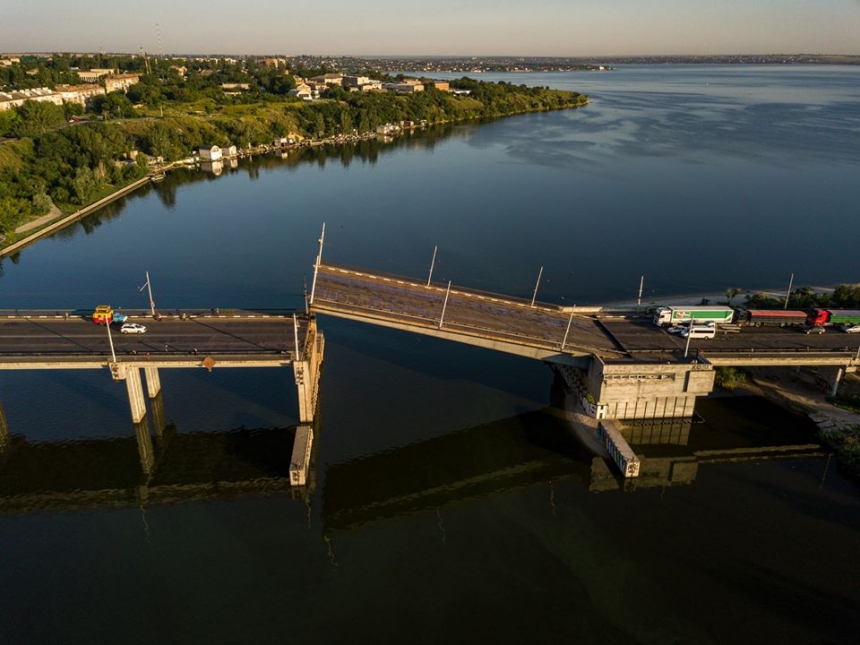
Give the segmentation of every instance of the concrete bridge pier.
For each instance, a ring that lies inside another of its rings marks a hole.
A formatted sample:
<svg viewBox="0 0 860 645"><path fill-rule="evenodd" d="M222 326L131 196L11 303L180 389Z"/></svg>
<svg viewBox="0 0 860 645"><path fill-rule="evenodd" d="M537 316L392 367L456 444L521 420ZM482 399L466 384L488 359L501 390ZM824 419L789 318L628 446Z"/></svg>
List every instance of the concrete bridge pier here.
<svg viewBox="0 0 860 645"><path fill-rule="evenodd" d="M324 335L318 332L315 318L311 318L308 322L308 328L304 348L300 350L293 364L294 377L297 388L299 407L299 419L302 424L312 424L318 401L320 376L324 353Z"/></svg>
<svg viewBox="0 0 860 645"><path fill-rule="evenodd" d="M839 386L845 374L845 368L837 366L819 368L819 373L823 379L827 381L830 388L829 393L830 396L837 396Z"/></svg>
<svg viewBox="0 0 860 645"><path fill-rule="evenodd" d="M125 380L129 398L132 420L136 424L143 420L146 415L146 408L141 377L139 369L133 366L119 363L111 363L109 366L114 380Z"/></svg>
<svg viewBox="0 0 860 645"><path fill-rule="evenodd" d="M696 397L708 395L713 390L715 373L712 366L694 361L687 363L610 363L594 357L587 370L560 365L554 365L557 372L562 376L569 390L577 395L586 415L598 419L664 419L693 417Z"/></svg>
<svg viewBox="0 0 860 645"><path fill-rule="evenodd" d="M161 390L160 376L159 375L158 368L154 367L145 367L144 370L146 379L148 395L150 399L154 399L159 394Z"/></svg>
<svg viewBox="0 0 860 645"><path fill-rule="evenodd" d="M153 446L148 420L144 417L141 421L135 422L134 427L140 459L142 471L148 475L152 473L155 462Z"/></svg>
<svg viewBox="0 0 860 645"><path fill-rule="evenodd" d="M158 394L150 399L150 403L155 436L159 439L163 437L165 427L166 426L163 397L160 391Z"/></svg>

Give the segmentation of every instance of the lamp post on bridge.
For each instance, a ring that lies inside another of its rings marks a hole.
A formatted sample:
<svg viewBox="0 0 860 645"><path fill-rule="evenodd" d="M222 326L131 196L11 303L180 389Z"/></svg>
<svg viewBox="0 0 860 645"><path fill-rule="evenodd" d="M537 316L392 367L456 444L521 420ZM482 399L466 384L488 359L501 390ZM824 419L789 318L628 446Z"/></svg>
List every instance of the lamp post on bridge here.
<svg viewBox="0 0 860 645"><path fill-rule="evenodd" d="M533 295L531 302L531 306L533 307L535 303L536 297L540 283L544 266L541 266L539 272Z"/></svg>
<svg viewBox="0 0 860 645"><path fill-rule="evenodd" d="M319 269L321 262L321 257L323 249L325 232L325 222L323 222L320 238L318 239L319 248L314 267L314 273L309 301L312 306L314 297L317 278Z"/></svg>
<svg viewBox="0 0 860 645"><path fill-rule="evenodd" d="M436 258L438 246L434 246L434 249L430 267L427 284L428 288L430 286Z"/></svg>
<svg viewBox="0 0 860 645"><path fill-rule="evenodd" d="M109 343L110 349L111 351L112 363L116 363L116 357L110 329L110 322L106 320L105 326L106 326Z"/></svg>
<svg viewBox="0 0 860 645"><path fill-rule="evenodd" d="M449 280L445 298L442 311L440 318L439 325L439 329L443 328L442 327L444 322L444 318L448 300L450 293L451 285L451 281Z"/></svg>
<svg viewBox="0 0 860 645"><path fill-rule="evenodd" d="M148 292L150 307L151 311L151 315L154 319L155 317L154 302L151 287L150 277L148 271L145 272L146 280L145 284L139 288L139 292L146 288L147 288Z"/></svg>

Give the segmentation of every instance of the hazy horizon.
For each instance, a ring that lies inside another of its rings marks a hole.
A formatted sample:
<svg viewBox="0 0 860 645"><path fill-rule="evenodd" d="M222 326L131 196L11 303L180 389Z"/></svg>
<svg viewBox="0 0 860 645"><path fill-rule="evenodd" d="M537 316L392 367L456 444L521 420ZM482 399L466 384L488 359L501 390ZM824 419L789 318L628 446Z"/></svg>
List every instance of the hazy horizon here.
<svg viewBox="0 0 860 645"><path fill-rule="evenodd" d="M34 0L6 7L0 29L0 50L11 53L86 52L137 53L141 48L152 54L248 55L259 54L376 57L521 57L587 57L816 54L827 55L857 55L860 51L860 0L760 0L756 4L738 0L706 3L699 0L539 0L526 4L512 0L474 0L465 7L452 0L439 0L429 8L387 0L368 0L357 6L342 0L321 0L311 7L299 8L267 0L188 2L178 3L159 0L123 7L104 0L80 0L74 4L52 0Z"/></svg>

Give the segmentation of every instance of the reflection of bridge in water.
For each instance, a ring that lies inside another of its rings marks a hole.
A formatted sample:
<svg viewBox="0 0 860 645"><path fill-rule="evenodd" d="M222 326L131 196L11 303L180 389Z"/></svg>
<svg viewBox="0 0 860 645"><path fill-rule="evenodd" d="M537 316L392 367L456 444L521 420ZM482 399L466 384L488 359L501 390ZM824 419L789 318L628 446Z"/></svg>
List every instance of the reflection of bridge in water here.
<svg viewBox="0 0 860 645"><path fill-rule="evenodd" d="M19 513L74 510L93 508L136 507L238 497L257 497L278 494L290 495L297 499L308 499L311 486L291 488L290 467L295 428L242 429L225 432L201 432L182 434L169 425L155 440L154 466L150 474L141 469L137 440L132 437L81 440L30 444L24 436L14 435L0 462L0 513Z"/></svg>
<svg viewBox="0 0 860 645"><path fill-rule="evenodd" d="M678 486L691 483L704 463L823 455L818 444L756 445L747 431L743 441L696 439L699 426L689 420L634 424L625 429L626 438L644 453L640 478L633 483L610 471L604 459L594 457L571 434L566 412L557 407L548 407L327 467L322 495L325 530L345 529L397 516L432 511L462 501L556 481L577 479L592 492ZM211 499L281 495L308 502L317 478L312 464L307 486L291 488L290 467L295 428L272 428L183 434L171 425L155 435L151 473L142 471L138 443L133 437L30 444L22 435L13 435L0 459L0 513L20 513L187 503ZM553 386L553 401L564 395L559 379Z"/></svg>

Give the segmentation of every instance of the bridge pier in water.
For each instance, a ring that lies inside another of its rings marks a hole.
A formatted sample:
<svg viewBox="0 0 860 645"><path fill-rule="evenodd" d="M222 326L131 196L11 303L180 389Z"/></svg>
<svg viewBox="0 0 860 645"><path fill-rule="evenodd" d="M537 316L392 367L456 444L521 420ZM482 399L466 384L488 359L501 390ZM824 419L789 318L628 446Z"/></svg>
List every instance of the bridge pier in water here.
<svg viewBox="0 0 860 645"><path fill-rule="evenodd" d="M312 423L318 402L321 367L324 356L324 335L318 332L315 318L310 318L304 348L292 363L295 383L297 388L299 408L299 419L302 424Z"/></svg>
<svg viewBox="0 0 860 645"><path fill-rule="evenodd" d="M586 414L597 419L635 419L688 418L693 416L696 398L707 395L713 390L715 374L713 366L696 362L686 363L611 363L594 356L587 370L561 365L554 366L569 388L577 394Z"/></svg>

